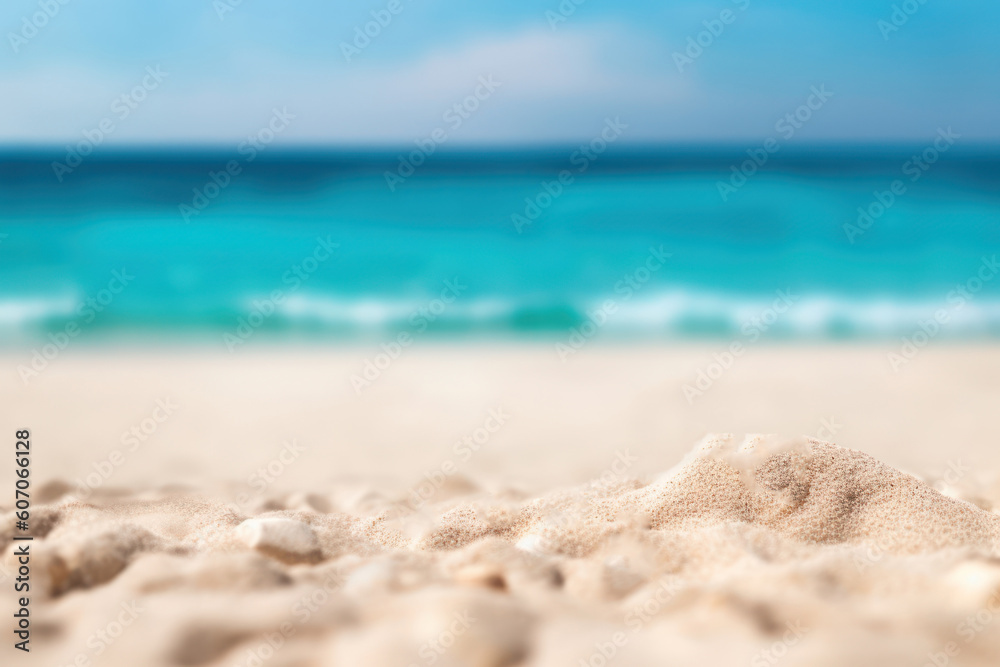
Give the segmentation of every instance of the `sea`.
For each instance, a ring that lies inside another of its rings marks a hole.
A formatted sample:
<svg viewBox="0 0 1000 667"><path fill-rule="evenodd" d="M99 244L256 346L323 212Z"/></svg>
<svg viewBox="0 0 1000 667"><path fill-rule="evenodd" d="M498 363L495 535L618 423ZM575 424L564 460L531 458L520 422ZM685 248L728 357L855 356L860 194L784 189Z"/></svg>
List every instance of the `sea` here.
<svg viewBox="0 0 1000 667"><path fill-rule="evenodd" d="M431 156L405 148L273 148L258 153L221 148L162 147L95 150L84 156L59 146L0 149L0 340L10 344L58 338L165 340L324 340L391 339L399 334L480 338L562 337L581 330L587 337L663 340L702 338L845 339L897 338L921 331L940 338L995 338L1000 332L1000 146L802 145L767 154L737 146L615 146L598 155L576 146L440 150Z"/></svg>

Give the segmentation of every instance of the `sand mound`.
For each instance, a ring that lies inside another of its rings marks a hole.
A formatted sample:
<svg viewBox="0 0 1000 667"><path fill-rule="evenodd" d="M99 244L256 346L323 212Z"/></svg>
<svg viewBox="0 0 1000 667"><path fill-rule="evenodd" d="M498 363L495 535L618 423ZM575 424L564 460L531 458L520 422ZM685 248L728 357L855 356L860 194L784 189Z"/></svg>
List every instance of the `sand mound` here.
<svg viewBox="0 0 1000 667"><path fill-rule="evenodd" d="M739 444L732 438L712 438L696 449L680 468L651 485L616 499L615 508L640 508L650 519L651 528L664 529L705 526L735 521L764 526L786 537L813 544L847 543L874 539L896 552L917 552L953 546L990 548L1000 536L998 519L963 501L948 498L916 478L885 465L863 453L816 441L774 443L755 436Z"/></svg>
<svg viewBox="0 0 1000 667"><path fill-rule="evenodd" d="M34 508L37 530L32 549L33 661L46 664L163 665L572 665L751 664L755 665L932 664L943 657L968 665L1000 665L1000 559L1000 518L981 497L976 504L942 494L920 479L887 466L865 454L819 441L720 437L706 439L672 470L653 480L611 478L531 499L487 492L467 481L417 509L405 500L354 489L324 489L262 499L251 512L233 505L228 497L161 492L96 494L81 504L57 481L45 486L48 503ZM8 507L0 527L6 572L14 572L14 515ZM13 607L11 586L2 594Z"/></svg>

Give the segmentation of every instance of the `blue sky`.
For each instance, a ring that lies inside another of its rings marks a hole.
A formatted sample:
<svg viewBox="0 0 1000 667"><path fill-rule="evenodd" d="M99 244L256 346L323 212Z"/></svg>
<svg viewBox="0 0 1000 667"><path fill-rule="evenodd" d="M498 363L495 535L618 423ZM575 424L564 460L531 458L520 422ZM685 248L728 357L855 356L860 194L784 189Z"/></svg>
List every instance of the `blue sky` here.
<svg viewBox="0 0 1000 667"><path fill-rule="evenodd" d="M686 0L651 2L639 0L523 1L398 0L400 12L348 61L341 46L393 0L269 2L262 0L100 0L5 0L0 16L4 41L0 51L0 143L60 143L77 139L109 117L115 126L106 143L236 143L267 124L276 106L296 116L280 139L287 144L407 144L445 126L443 114L475 91L480 76L491 76L500 84L458 128L448 128L450 144L521 144L584 141L598 134L608 116L629 124L622 141L756 141L775 135L775 123L806 101L812 86L824 86L834 94L795 134L800 141L926 140L949 125L966 140L1000 140L1000 39L1000 4L958 0L906 0L916 9L896 30L883 34L878 21L889 21L900 0ZM112 110L115 100L142 83L147 67L158 67L167 75L125 119ZM674 57L726 10L732 14L717 36L701 36L707 47L679 70ZM45 5L51 14L36 31L24 27ZM563 6L576 8L556 25L549 18Z"/></svg>

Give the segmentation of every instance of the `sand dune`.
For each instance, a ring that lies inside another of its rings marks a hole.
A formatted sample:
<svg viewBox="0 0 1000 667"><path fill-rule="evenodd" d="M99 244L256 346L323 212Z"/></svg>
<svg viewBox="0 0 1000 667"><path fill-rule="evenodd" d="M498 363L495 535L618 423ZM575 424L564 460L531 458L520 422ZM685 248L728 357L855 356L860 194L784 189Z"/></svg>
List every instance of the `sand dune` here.
<svg viewBox="0 0 1000 667"><path fill-rule="evenodd" d="M174 665L686 665L996 664L1000 651L1000 571L1000 518L981 497L975 503L943 495L925 482L862 453L817 440L718 436L704 440L675 468L649 481L614 476L526 499L515 493L487 493L468 480L415 510L408 498L329 491L268 498L253 510L241 509L222 491L97 492L84 503L74 498L68 485L48 484L45 505L36 507L32 557L34 645L29 664ZM13 566L14 513L7 511L0 532L6 570Z"/></svg>

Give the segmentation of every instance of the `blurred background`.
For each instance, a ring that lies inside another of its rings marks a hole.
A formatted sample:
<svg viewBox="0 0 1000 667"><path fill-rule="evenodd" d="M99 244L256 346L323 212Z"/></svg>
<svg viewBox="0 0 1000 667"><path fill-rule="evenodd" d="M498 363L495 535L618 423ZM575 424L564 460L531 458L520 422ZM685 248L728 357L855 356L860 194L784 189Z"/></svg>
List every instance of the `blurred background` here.
<svg viewBox="0 0 1000 667"><path fill-rule="evenodd" d="M191 0L151 5L10 1L1 14L7 43L0 65L0 327L7 403L52 433L52 476L79 476L167 394L188 406L158 434L162 447L123 466L121 479L166 481L196 475L245 478L231 450L262 458L291 430L341 459L340 473L418 477L499 405L516 415L471 470L481 475L498 468L524 483L575 482L599 472L620 447L643 451L642 472L662 470L706 431L748 430L802 433L877 452L900 466L944 468L934 443L956 437L989 459L988 412L1000 325L996 252L1000 232L1000 93L994 83L1000 55L993 32L1000 8L977 3L801 2L575 2L479 4L398 0L337 5ZM570 442L592 453L567 466L557 444ZM552 464L524 467L524 451Z"/></svg>
<svg viewBox="0 0 1000 667"><path fill-rule="evenodd" d="M0 469L0 594L21 610L22 544L30 544L32 660L43 665L478 665L741 665L920 665L997 665L999 442L994 424L1000 399L1000 3L969 0L558 0L524 1L4 0L0 23L0 441L30 430L31 542L16 542L12 465ZM872 455L815 447L811 457L756 434L814 438ZM673 477L667 475L704 438L717 447ZM754 450L730 457L718 443Z"/></svg>

